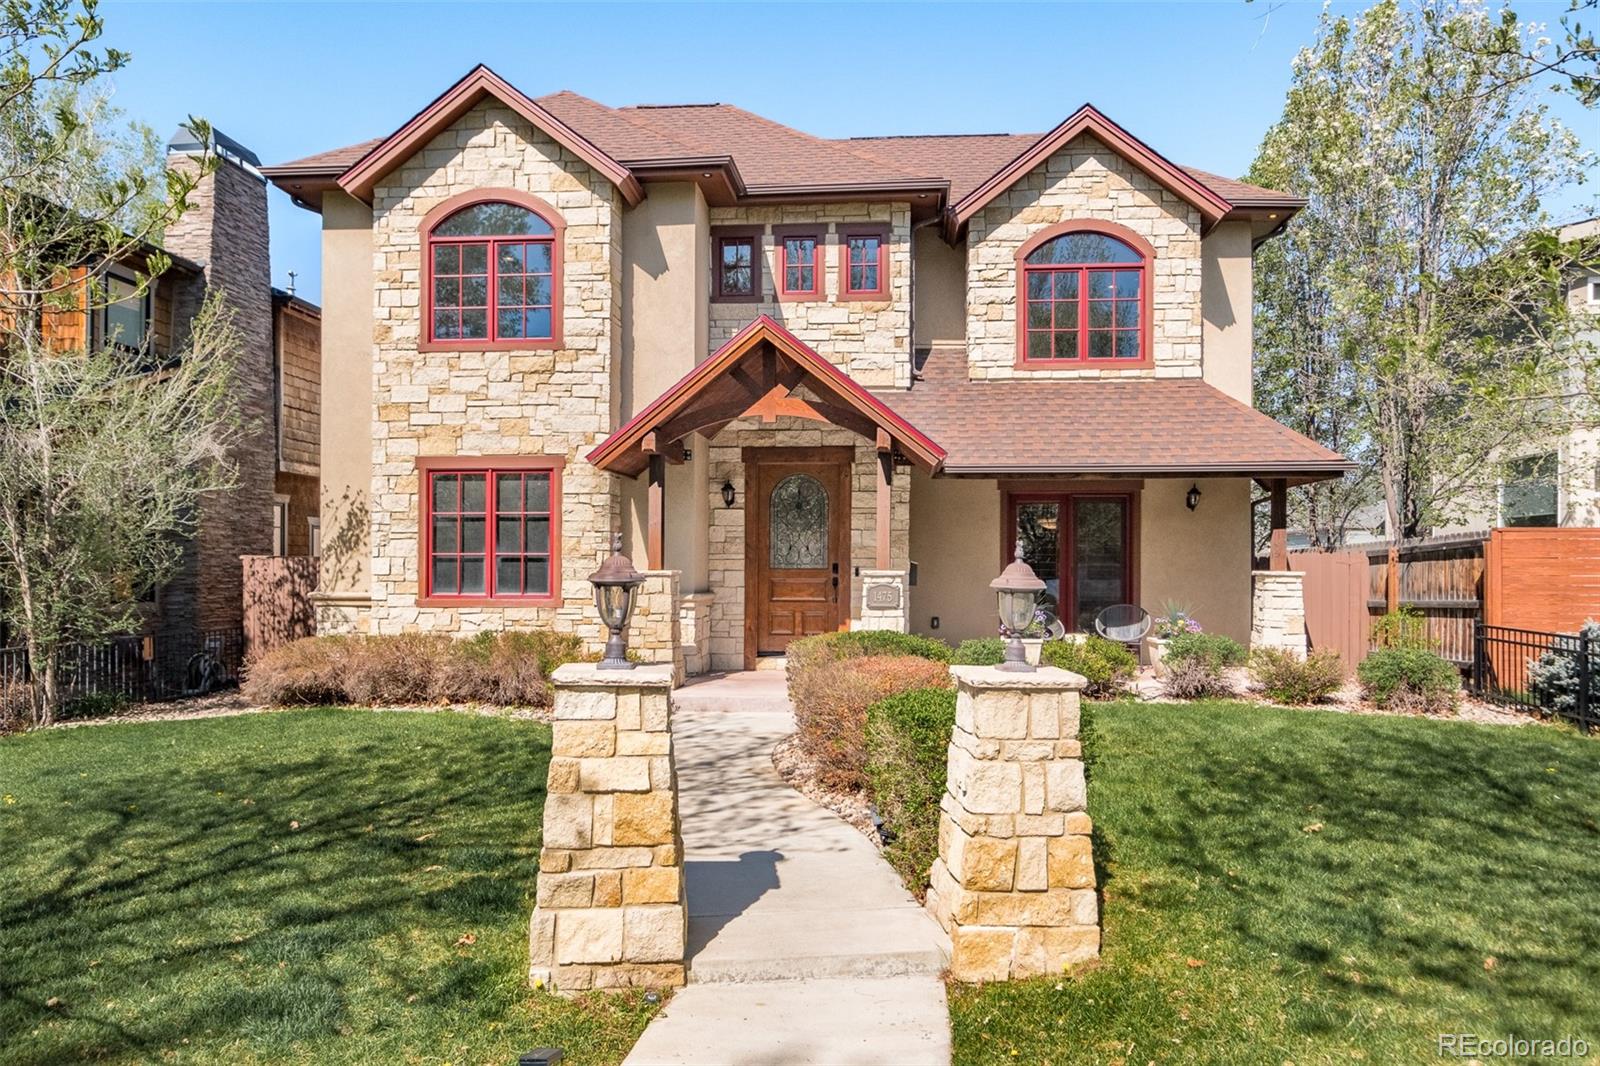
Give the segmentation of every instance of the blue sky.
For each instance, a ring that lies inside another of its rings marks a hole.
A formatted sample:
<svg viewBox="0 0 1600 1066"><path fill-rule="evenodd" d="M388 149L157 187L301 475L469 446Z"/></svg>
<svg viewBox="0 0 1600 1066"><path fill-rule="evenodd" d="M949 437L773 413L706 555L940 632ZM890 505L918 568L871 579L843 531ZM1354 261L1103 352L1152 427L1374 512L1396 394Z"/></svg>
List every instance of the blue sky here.
<svg viewBox="0 0 1600 1066"><path fill-rule="evenodd" d="M1173 160L1231 176L1245 172L1263 133L1280 112L1294 53L1312 39L1321 3L1224 0L1179 3L959 4L453 4L169 3L105 0L106 43L132 52L132 64L116 77L116 104L165 136L193 112L272 163L389 133L478 62L486 63L532 96L566 87L609 104L724 101L822 136L944 132L1044 131L1087 99ZM320 291L318 219L272 189L273 282L282 286L294 269L299 293L315 301ZM1600 116L1563 101L1558 111L1590 147L1600 146ZM1522 17L1556 20L1567 0L1518 0ZM1366 5L1333 5L1352 12Z"/></svg>

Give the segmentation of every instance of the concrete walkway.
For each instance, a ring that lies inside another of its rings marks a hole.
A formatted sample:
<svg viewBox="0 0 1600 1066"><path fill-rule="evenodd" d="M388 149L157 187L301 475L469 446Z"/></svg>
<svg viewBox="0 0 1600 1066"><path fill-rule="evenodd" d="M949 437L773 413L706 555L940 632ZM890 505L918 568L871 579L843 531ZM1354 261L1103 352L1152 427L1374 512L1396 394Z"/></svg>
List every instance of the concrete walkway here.
<svg viewBox="0 0 1600 1066"><path fill-rule="evenodd" d="M627 1060L627 1064L947 1064L951 1055L942 971L948 960L948 940L861 833L784 784L771 764L771 749L794 728L782 671L760 671L701 682L674 692L673 723L689 912L689 982L649 1026Z"/></svg>

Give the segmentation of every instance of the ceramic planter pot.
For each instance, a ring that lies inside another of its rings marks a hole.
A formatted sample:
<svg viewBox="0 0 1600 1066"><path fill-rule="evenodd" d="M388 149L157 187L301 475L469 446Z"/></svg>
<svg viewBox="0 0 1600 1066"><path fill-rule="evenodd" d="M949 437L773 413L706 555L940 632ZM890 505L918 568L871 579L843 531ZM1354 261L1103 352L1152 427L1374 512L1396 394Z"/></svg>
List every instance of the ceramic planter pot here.
<svg viewBox="0 0 1600 1066"><path fill-rule="evenodd" d="M1150 665L1158 676L1166 676L1165 659L1169 643L1169 639L1152 636L1146 638L1147 653Z"/></svg>
<svg viewBox="0 0 1600 1066"><path fill-rule="evenodd" d="M1036 666L1040 665L1043 637L1037 638L1022 638L1026 661L1031 665Z"/></svg>

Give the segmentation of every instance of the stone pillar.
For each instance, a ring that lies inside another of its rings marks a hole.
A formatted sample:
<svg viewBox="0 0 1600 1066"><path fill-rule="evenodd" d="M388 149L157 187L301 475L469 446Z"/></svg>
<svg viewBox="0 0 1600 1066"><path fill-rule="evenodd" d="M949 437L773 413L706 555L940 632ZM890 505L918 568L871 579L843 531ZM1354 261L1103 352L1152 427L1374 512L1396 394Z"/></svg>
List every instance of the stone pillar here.
<svg viewBox="0 0 1600 1066"><path fill-rule="evenodd" d="M939 856L932 867L927 906L953 940L951 975L961 981L995 981L1061 972L1064 967L1098 957L1100 934L1084 769L1078 736L1083 676L1047 666L1030 673L1011 673L991 667L952 666L958 690L956 720L949 751L947 790L940 807Z"/></svg>
<svg viewBox="0 0 1600 1066"><path fill-rule="evenodd" d="M696 676L710 671L710 615L714 594L709 591L682 595L679 602L679 637L684 663L684 668L686 676Z"/></svg>
<svg viewBox="0 0 1600 1066"><path fill-rule="evenodd" d="M685 981L686 909L670 719L671 665L642 665L630 671L601 671L592 664L572 663L554 672L553 756L550 762L536 900L530 928L530 981L565 993L597 988L681 986Z"/></svg>
<svg viewBox="0 0 1600 1066"><path fill-rule="evenodd" d="M685 660L680 638L679 603L680 570L647 570L641 572L645 580L636 591L634 608L629 627L629 648L637 654L642 663L672 663L674 684L681 684L685 677Z"/></svg>
<svg viewBox="0 0 1600 1066"><path fill-rule="evenodd" d="M1304 574L1298 571L1286 570L1253 571L1252 623L1250 648L1271 648L1287 650L1302 660L1306 657L1307 646L1303 584Z"/></svg>
<svg viewBox="0 0 1600 1066"><path fill-rule="evenodd" d="M852 622L852 628L858 630L891 630L904 633L908 631L908 604L907 589L909 572L905 570L873 570L863 569L861 573L862 591L860 617Z"/></svg>

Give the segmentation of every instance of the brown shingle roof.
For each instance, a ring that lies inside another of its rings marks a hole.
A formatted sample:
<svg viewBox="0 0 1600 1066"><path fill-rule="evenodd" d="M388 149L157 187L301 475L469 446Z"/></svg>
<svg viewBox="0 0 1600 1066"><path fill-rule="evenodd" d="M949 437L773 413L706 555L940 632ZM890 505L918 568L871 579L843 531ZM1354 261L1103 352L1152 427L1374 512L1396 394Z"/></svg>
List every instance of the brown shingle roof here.
<svg viewBox="0 0 1600 1066"><path fill-rule="evenodd" d="M909 390L876 392L877 396L948 452L943 468L946 474L1067 473L1106 476L1185 476L1222 475L1288 478L1295 483L1332 477L1353 466L1345 459L1198 379L968 380L965 350L941 348L929 356L921 378Z"/></svg>
<svg viewBox="0 0 1600 1066"><path fill-rule="evenodd" d="M852 186L949 182L951 203L966 195L1045 136L1039 133L865 137L842 139L819 138L729 104L647 105L613 108L573 92L563 91L537 98L537 102L613 158L628 163L731 157L747 188L757 192L765 188L800 186ZM1185 166L1183 171L1235 206L1299 206L1303 199ZM317 170L342 171L357 162L382 140L378 138L266 168L267 173Z"/></svg>

